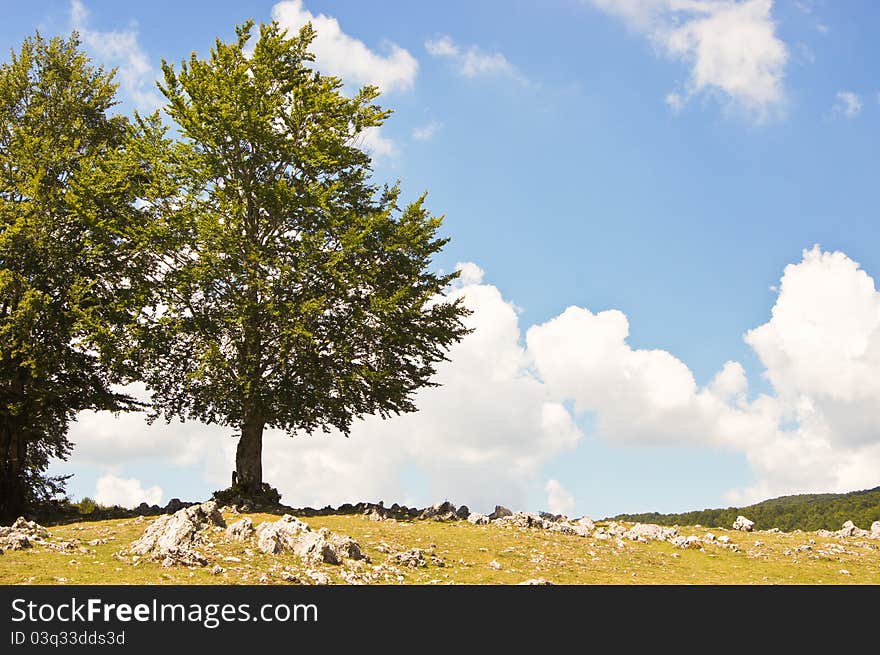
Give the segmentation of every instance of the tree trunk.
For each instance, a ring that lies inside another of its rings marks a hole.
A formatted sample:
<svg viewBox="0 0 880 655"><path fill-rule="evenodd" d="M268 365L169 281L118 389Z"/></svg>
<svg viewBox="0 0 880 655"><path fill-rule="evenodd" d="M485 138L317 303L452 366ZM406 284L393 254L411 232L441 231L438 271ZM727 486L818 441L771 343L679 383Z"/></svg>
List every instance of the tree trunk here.
<svg viewBox="0 0 880 655"><path fill-rule="evenodd" d="M262 437L265 424L262 418L252 412L248 412L241 429L241 435L238 443L236 457L236 469L238 486L247 493L258 494L262 488Z"/></svg>
<svg viewBox="0 0 880 655"><path fill-rule="evenodd" d="M24 513L25 499L24 471L26 452L26 444L23 433L7 423L0 426L0 523L9 524Z"/></svg>

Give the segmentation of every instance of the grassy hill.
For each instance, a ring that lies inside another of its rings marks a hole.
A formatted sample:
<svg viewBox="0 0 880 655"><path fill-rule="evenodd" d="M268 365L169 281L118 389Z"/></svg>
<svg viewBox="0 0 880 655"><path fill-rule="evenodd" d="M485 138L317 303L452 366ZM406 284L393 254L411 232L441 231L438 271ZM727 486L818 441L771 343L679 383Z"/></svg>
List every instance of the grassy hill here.
<svg viewBox="0 0 880 655"><path fill-rule="evenodd" d="M160 562L132 557L127 548L153 520L120 519L85 521L49 527L53 539L75 540L77 548L60 552L39 547L0 554L0 584L313 584L307 569L315 568L333 584L346 584L353 575L372 574L368 584L515 584L538 577L560 584L880 584L880 550L874 542L825 538L810 533L746 533L714 528L712 542L705 538L706 529L682 528L681 535L695 534L704 539L700 548L681 549L667 542L639 542L598 536L584 538L536 529L471 524L464 521L442 523L431 521L372 521L362 515L328 515L306 519L314 530L323 527L354 537L373 561L353 567L325 564L305 566L295 554L266 555L250 544L224 541L222 533L210 533L215 544L206 550L210 565L163 567ZM416 547L425 550L427 565L415 568L394 564L393 553ZM255 524L278 519L278 515L249 514ZM227 522L241 517L226 514Z"/></svg>
<svg viewBox="0 0 880 655"><path fill-rule="evenodd" d="M872 522L880 519L880 486L872 489L840 494L811 494L784 496L744 507L731 507L723 509L708 509L677 514L644 513L640 514L622 514L612 518L617 520L672 525L696 525L730 527L737 516L741 514L754 521L757 529L770 529L775 527L785 531L800 530L813 531L820 529L837 530L847 519L852 521L859 527L869 529Z"/></svg>

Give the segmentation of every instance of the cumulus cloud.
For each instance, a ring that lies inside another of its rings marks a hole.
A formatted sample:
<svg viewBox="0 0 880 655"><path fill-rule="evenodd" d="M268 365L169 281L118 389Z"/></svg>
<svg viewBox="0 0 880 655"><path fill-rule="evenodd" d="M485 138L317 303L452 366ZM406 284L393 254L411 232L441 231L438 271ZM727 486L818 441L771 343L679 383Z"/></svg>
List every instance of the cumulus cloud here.
<svg viewBox="0 0 880 655"><path fill-rule="evenodd" d="M434 39L430 39L425 42L425 48L429 55L452 60L461 76L472 78L485 75L502 75L522 81L526 80L518 69L500 52L486 52L477 46L459 47L449 35L443 35Z"/></svg>
<svg viewBox="0 0 880 655"><path fill-rule="evenodd" d="M355 424L348 440L338 434L289 437L272 430L265 435L264 476L282 491L286 502L296 505L321 505L369 499L426 504L445 497L487 510L497 503L523 507L531 485L537 484L542 466L551 458L575 446L582 435L568 411L533 374L524 346L515 307L494 286L483 283L483 271L473 263L459 264L461 275L451 297L461 297L473 311L466 323L476 329L449 352L451 360L439 366L436 380L442 387L421 390L415 402L421 411L385 420L372 417ZM235 440L224 438L232 430L206 427L195 423L145 426L142 416L86 412L72 428L76 461L97 465L112 465L122 461L160 457L184 466L201 462L208 480L217 485L226 484L234 461ZM409 481L415 476L425 481L424 489L416 489Z"/></svg>
<svg viewBox="0 0 880 655"><path fill-rule="evenodd" d="M862 111L862 101L858 94L848 91L839 91L836 95L836 101L833 108L834 112L847 118L854 118Z"/></svg>
<svg viewBox="0 0 880 655"><path fill-rule="evenodd" d="M871 277L845 254L813 248L784 270L769 319L743 336L760 360L773 393L752 393L742 364L728 360L708 383L700 386L686 363L665 350L632 348L627 315L617 310L596 311L574 306L523 334L516 307L485 279L485 272L473 262L456 265L461 274L451 295L462 299L474 312L466 321L475 330L450 351L451 361L440 366L435 380L443 386L420 391L415 401L421 411L384 421L374 417L356 423L348 440L338 434L288 437L272 430L265 437L264 475L281 489L288 504L309 505L380 499L422 505L446 497L482 510L499 503L522 507L548 461L575 447L583 436L575 419L588 413L595 418L595 435L612 445L718 447L745 455L755 475L752 485L729 491L729 501L743 503L786 493L853 490L877 485L880 464L880 296ZM84 412L73 428L74 460L104 467L123 461L163 458L179 465L200 465L213 485L225 485L234 459L235 440L226 438L232 430L187 424L145 426L141 417ZM574 501L558 479L544 484L550 511L571 510Z"/></svg>
<svg viewBox="0 0 880 655"><path fill-rule="evenodd" d="M686 62L691 71L683 92L668 95L666 101L677 111L691 98L701 93L720 94L758 120L763 121L778 115L785 102L784 76L789 53L785 43L776 34L776 27L771 14L773 0L586 0L603 11L622 19L633 31L645 35L662 55Z"/></svg>
<svg viewBox="0 0 880 655"><path fill-rule="evenodd" d="M547 503L548 511L554 514L569 515L574 513L576 506L575 498L556 479L549 479L545 486L545 491L547 495Z"/></svg>
<svg viewBox="0 0 880 655"><path fill-rule="evenodd" d="M161 503L163 491L159 486L153 486L148 489L144 489L140 480L133 478L121 478L111 474L107 474L98 479L94 500L100 504L108 506L118 505L127 508L133 508L143 502L152 505Z"/></svg>
<svg viewBox="0 0 880 655"><path fill-rule="evenodd" d="M283 26L294 32L310 21L317 33L312 48L321 71L339 76L347 83L362 85L375 85L385 92L410 90L414 85L418 70L418 62L407 50L393 43L386 43L382 46L386 54L380 54L370 49L366 44L344 32L336 18L322 14L312 14L301 0L286 0L273 5L271 16Z"/></svg>
<svg viewBox="0 0 880 655"><path fill-rule="evenodd" d="M78 31L84 45L102 64L117 68L117 77L121 90L132 102L137 109L150 113L164 104L164 100L155 87L158 72L152 65L147 54L139 42L137 27L133 26L126 30L102 31L90 29L90 13L81 0L71 0L70 8L71 22L74 29Z"/></svg>

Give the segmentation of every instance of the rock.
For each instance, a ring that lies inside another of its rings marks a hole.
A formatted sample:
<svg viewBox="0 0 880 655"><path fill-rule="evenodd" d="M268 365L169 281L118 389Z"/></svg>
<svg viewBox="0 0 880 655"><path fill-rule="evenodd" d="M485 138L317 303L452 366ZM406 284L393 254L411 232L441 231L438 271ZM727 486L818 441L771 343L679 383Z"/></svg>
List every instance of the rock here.
<svg viewBox="0 0 880 655"><path fill-rule="evenodd" d="M474 512L468 515L467 520L470 523L478 525L484 525L489 523L491 519L487 515Z"/></svg>
<svg viewBox="0 0 880 655"><path fill-rule="evenodd" d="M777 527L773 527L766 531L768 533L773 533L773 534L781 532L779 531L781 530Z"/></svg>
<svg viewBox="0 0 880 655"><path fill-rule="evenodd" d="M489 515L490 520L493 520L509 516L510 516L514 513L505 507L496 504L495 510Z"/></svg>
<svg viewBox="0 0 880 655"><path fill-rule="evenodd" d="M286 551L290 551L308 561L338 564L345 560L368 560L357 542L350 537L333 533L324 528L316 532L312 531L307 524L290 515L284 515L279 521L262 523L257 529L257 546L263 553L276 554Z"/></svg>
<svg viewBox="0 0 880 655"><path fill-rule="evenodd" d="M876 539L880 539L880 521L874 521L871 526L870 534L871 538Z"/></svg>
<svg viewBox="0 0 880 655"><path fill-rule="evenodd" d="M448 501L442 503L438 503L424 510L419 517L421 519L432 519L436 521L446 521L457 520L460 518L457 514L455 505Z"/></svg>
<svg viewBox="0 0 880 655"><path fill-rule="evenodd" d="M427 562L424 557L424 551L419 548L414 548L400 552L394 555L392 559L398 564L412 568L422 568L427 566Z"/></svg>
<svg viewBox="0 0 880 655"><path fill-rule="evenodd" d="M586 529L591 532L595 529L595 525L593 521L587 516L583 516L576 521L574 525L580 526Z"/></svg>
<svg viewBox="0 0 880 655"><path fill-rule="evenodd" d="M717 536L717 541L723 544L727 544L730 543L730 537L726 535L722 535L718 537Z"/></svg>
<svg viewBox="0 0 880 655"><path fill-rule="evenodd" d="M254 535L256 531L254 527L253 522L250 517L245 517L227 526L225 534L226 539L230 541L247 541Z"/></svg>
<svg viewBox="0 0 880 655"><path fill-rule="evenodd" d="M623 537L632 541L668 541L678 535L678 531L674 528L656 525L657 524L636 524L623 534Z"/></svg>
<svg viewBox="0 0 880 655"><path fill-rule="evenodd" d="M847 570L845 569L840 569L839 572L839 574L848 576L852 574Z"/></svg>
<svg viewBox="0 0 880 655"><path fill-rule="evenodd" d="M470 513L469 509L466 505L462 505L457 509L456 514L459 519L464 520L468 519Z"/></svg>
<svg viewBox="0 0 880 655"><path fill-rule="evenodd" d="M492 569L498 571L502 570L502 566L497 560L493 560L489 562L487 566Z"/></svg>
<svg viewBox="0 0 880 655"><path fill-rule="evenodd" d="M540 586L551 586L555 584L543 578L534 578L536 579L531 579L518 583L519 585Z"/></svg>
<svg viewBox="0 0 880 655"><path fill-rule="evenodd" d="M328 575L320 571L314 570L310 570L305 573L316 585L328 585L332 584L332 582Z"/></svg>
<svg viewBox="0 0 880 655"><path fill-rule="evenodd" d="M20 550L29 548L36 544L49 545L44 541L52 537L47 529L33 521L27 521L24 517L20 517L10 526L0 526L0 548L7 550Z"/></svg>
<svg viewBox="0 0 880 655"><path fill-rule="evenodd" d="M259 525L256 530L258 549L268 554L277 554L287 550L293 550L301 535L310 531L309 525L286 513L282 518L274 522L265 522Z"/></svg>
<svg viewBox="0 0 880 655"><path fill-rule="evenodd" d="M516 513L494 519L494 522L504 525L510 525L523 528L532 528L549 529L551 523L542 519L539 515L523 512Z"/></svg>
<svg viewBox="0 0 880 655"><path fill-rule="evenodd" d="M843 525L841 529L834 534L838 537L846 537L865 538L870 536L869 531L858 528L852 521L848 520Z"/></svg>
<svg viewBox="0 0 880 655"><path fill-rule="evenodd" d="M214 575L218 575L222 574L225 570L224 568L219 565L214 565L214 566L211 570L211 574Z"/></svg>
<svg viewBox="0 0 880 655"><path fill-rule="evenodd" d="M736 530L748 532L752 530L754 526L754 522L745 517L741 515L736 518L733 524L732 528Z"/></svg>
<svg viewBox="0 0 880 655"><path fill-rule="evenodd" d="M281 579L289 582L293 582L298 583L299 579L295 575L288 571L282 571L280 574Z"/></svg>
<svg viewBox="0 0 880 655"><path fill-rule="evenodd" d="M377 509L373 509L368 516L368 519L372 521L381 521L388 520L384 513L380 513Z"/></svg>
<svg viewBox="0 0 880 655"><path fill-rule="evenodd" d="M185 565L205 565L208 561L195 548L205 541L199 534L201 530L215 526L226 527L225 522L217 509L216 501L209 501L200 505L195 505L181 509L173 514L161 516L146 528L143 535L131 545L130 550L134 555L149 555L156 560L163 559L163 566L167 565L168 560Z"/></svg>

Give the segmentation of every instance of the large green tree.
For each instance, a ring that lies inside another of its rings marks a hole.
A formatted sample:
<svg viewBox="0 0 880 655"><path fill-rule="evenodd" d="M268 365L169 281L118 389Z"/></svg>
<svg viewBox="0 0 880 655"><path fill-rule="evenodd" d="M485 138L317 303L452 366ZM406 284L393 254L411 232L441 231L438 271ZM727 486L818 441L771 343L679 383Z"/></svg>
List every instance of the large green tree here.
<svg viewBox="0 0 880 655"><path fill-rule="evenodd" d="M44 475L51 458L66 458L70 450L67 425L81 409L120 410L133 407L132 399L113 390L112 384L122 379L104 364L117 349L112 328L132 320L125 308L134 289L130 272L138 266L133 240L125 236L127 228L138 215L134 202L143 172L137 148L131 148L135 131L127 119L108 113L116 103L112 71L92 67L80 48L78 37L45 39L38 34L27 39L0 69L0 519L7 520L23 512L26 506L60 490L62 480ZM141 120L142 134L158 134L156 124Z"/></svg>
<svg viewBox="0 0 880 655"><path fill-rule="evenodd" d="M428 213L421 198L401 208L400 189L371 183L371 158L360 146L366 130L381 125L390 113L376 104L377 89L369 86L347 97L339 79L315 72L309 46L315 36L310 24L291 36L274 22L259 28L259 39L251 43L252 22L237 28L237 40L227 44L218 39L207 60L193 56L177 69L163 62L166 109L179 127L184 147L176 155L179 196L159 209L153 235L156 293L150 318L139 325L143 376L153 394L154 409L165 415L234 427L239 437L236 459L237 485L245 492L256 493L262 490L262 440L265 427L284 429L290 434L335 428L347 434L354 418L414 411L413 391L428 384L447 347L467 333L460 320L467 311L460 303L444 301L443 292L456 274L433 274L430 260L447 242L437 234L442 220Z"/></svg>

